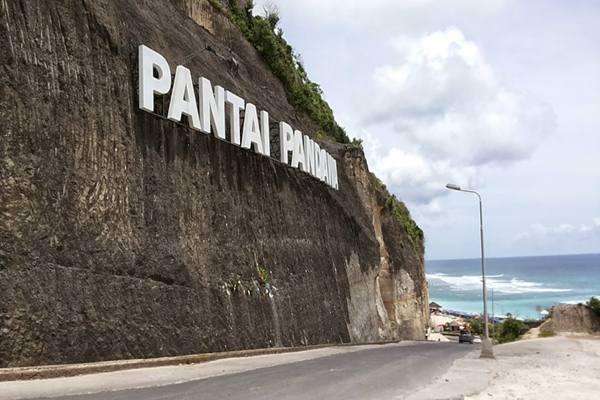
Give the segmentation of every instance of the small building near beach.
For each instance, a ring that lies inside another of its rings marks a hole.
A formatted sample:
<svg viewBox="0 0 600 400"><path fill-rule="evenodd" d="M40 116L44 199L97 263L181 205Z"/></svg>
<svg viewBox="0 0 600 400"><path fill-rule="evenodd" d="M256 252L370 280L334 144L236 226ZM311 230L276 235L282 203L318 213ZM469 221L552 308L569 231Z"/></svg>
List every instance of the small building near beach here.
<svg viewBox="0 0 600 400"><path fill-rule="evenodd" d="M441 313L442 308L441 305L438 304L434 302L431 302L429 305L430 314L437 314Z"/></svg>
<svg viewBox="0 0 600 400"><path fill-rule="evenodd" d="M463 330L465 327L463 322L455 320L451 322L446 324L446 330L452 332L459 332Z"/></svg>

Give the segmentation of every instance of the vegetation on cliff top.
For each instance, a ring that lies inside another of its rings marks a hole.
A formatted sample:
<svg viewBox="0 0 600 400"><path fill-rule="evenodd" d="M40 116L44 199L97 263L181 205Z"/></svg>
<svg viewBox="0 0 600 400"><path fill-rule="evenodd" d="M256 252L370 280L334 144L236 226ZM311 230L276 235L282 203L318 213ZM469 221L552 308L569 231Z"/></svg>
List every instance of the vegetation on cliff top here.
<svg viewBox="0 0 600 400"><path fill-rule="evenodd" d="M424 235L422 230L411 217L410 212L406 206L405 203L397 199L395 195L390 193L385 184L375 175L371 172L371 176L374 183L381 191L385 198L386 204L394 218L404 227L412 243L422 255L424 251Z"/></svg>
<svg viewBox="0 0 600 400"><path fill-rule="evenodd" d="M596 316L600 317L600 299L599 299L595 297L593 295L587 303L587 306L591 308L591 309L595 314Z"/></svg>
<svg viewBox="0 0 600 400"><path fill-rule="evenodd" d="M279 20L279 14L274 10L269 11L264 17L253 15L252 11L254 7L253 0L248 0L241 9L235 0L229 0L230 18L233 22L256 49L275 75L280 79L284 86L290 103L297 109L305 112L319 125L320 129L316 136L328 138L340 143L347 144L351 142L343 128L338 125L328 104L322 97L323 93L319 85L311 81L298 55L284 38L282 29L277 27Z"/></svg>

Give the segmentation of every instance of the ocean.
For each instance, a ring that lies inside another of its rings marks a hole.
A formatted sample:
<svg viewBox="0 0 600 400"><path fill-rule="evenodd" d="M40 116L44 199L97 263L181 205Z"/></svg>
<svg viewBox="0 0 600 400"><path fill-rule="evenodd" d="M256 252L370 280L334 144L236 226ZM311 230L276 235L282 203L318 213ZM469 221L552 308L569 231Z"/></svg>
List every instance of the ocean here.
<svg viewBox="0 0 600 400"><path fill-rule="evenodd" d="M488 291L488 314L504 315L508 313L521 318L539 318L540 314L536 311L537 305L547 309L556 304L586 302L592 296L600 297L600 254L584 254L580 255L569 255L501 258L486 258L486 276ZM482 300L481 271L480 259L426 260L426 268L430 300L440 304L442 308L481 314L483 309Z"/></svg>

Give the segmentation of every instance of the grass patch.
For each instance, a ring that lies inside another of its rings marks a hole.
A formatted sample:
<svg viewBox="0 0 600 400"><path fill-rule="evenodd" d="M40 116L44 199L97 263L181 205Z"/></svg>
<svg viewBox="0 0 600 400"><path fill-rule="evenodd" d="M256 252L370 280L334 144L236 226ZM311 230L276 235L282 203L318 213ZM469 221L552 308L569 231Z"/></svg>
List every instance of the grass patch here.
<svg viewBox="0 0 600 400"><path fill-rule="evenodd" d="M539 337L543 338L547 337L551 337L556 336L556 333L553 331L541 331L538 336Z"/></svg>

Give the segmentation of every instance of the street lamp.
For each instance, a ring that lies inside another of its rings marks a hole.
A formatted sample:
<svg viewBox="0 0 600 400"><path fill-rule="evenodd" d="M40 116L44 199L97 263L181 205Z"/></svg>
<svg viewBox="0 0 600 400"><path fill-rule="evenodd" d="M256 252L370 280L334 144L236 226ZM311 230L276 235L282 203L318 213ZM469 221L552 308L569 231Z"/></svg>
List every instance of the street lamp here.
<svg viewBox="0 0 600 400"><path fill-rule="evenodd" d="M478 192L471 190L463 189L459 186L454 184L446 184L447 189L465 192L474 194L478 197L479 203L480 231L481 261L482 280L483 292L483 307L484 329L484 337L482 340L481 358L494 358L492 343L489 338L488 318L487 307L487 296L485 275L484 254L483 228L482 207L482 200L480 195Z"/></svg>

